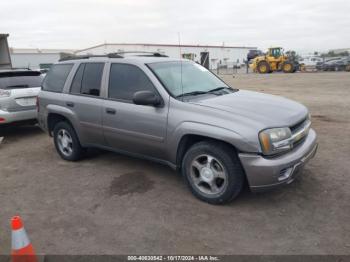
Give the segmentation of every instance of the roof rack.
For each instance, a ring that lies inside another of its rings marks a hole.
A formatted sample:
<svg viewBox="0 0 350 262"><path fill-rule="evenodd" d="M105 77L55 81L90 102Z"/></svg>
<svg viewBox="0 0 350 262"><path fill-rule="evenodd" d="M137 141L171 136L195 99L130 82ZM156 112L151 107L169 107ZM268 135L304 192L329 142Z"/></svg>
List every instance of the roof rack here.
<svg viewBox="0 0 350 262"><path fill-rule="evenodd" d="M166 55L162 54L158 52L154 52L140 51L120 51L122 52L111 53L114 54L120 55L127 54L136 54L136 56L140 56L153 57L169 57Z"/></svg>
<svg viewBox="0 0 350 262"><path fill-rule="evenodd" d="M118 55L115 53L110 53L112 54L100 55L73 55L64 57L59 60L60 62L63 61L76 60L83 59L87 59L95 57L100 57L117 58L123 58L123 56Z"/></svg>
<svg viewBox="0 0 350 262"><path fill-rule="evenodd" d="M128 51L124 52L121 52L111 53L104 55L72 55L64 57L59 60L60 62L63 61L75 60L86 59L97 57L117 58L122 58L126 57L122 55L127 54L138 54L135 56L152 57L168 57L168 56L161 54L157 52L152 52L134 51Z"/></svg>

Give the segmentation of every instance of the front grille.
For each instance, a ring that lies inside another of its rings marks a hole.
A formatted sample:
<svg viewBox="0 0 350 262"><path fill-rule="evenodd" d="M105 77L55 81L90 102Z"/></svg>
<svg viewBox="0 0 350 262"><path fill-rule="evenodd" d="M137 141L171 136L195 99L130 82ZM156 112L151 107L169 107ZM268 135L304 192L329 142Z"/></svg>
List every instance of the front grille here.
<svg viewBox="0 0 350 262"><path fill-rule="evenodd" d="M303 127L303 126L308 119L306 118L303 119L294 125L290 127L291 132L293 133L300 128Z"/></svg>
<svg viewBox="0 0 350 262"><path fill-rule="evenodd" d="M293 141L293 147L295 147L304 142L309 132L311 121L307 118L305 119L290 127L292 133Z"/></svg>

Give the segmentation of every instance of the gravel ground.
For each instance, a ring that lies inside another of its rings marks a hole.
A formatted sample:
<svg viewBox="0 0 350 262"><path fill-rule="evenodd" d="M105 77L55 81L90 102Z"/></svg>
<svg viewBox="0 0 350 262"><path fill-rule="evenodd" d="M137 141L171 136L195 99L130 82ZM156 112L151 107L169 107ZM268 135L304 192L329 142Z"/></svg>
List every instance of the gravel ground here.
<svg viewBox="0 0 350 262"><path fill-rule="evenodd" d="M319 151L315 158L308 164L299 178L289 186L262 194L252 194L246 189L237 200L227 206L214 206L201 202L193 197L178 174L165 166L108 152L92 151L88 158L76 163L64 162L56 153L51 139L36 127L5 128L0 131L6 137L0 147L0 254L10 253L10 236L9 219L17 213L23 217L27 232L38 253L49 254L214 254L350 254L350 134L350 73L313 73L281 74L275 73L270 75L241 74L222 77L234 87L285 96L298 101L309 107L312 114L313 125L319 136Z"/></svg>

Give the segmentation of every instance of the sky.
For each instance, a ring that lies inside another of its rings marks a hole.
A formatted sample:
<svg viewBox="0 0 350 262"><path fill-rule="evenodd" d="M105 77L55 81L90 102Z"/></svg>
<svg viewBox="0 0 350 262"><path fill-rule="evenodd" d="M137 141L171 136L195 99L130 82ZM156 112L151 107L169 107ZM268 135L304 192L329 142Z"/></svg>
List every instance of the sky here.
<svg viewBox="0 0 350 262"><path fill-rule="evenodd" d="M256 47L263 50L271 46L281 46L288 50L295 50L301 52L324 51L336 48L350 48L350 0L294 0L290 1L276 0L235 0L113 0L0 0L0 33L10 33L9 42L10 46L20 48L57 48L80 49L104 43L159 43L178 44L180 35L181 44L249 46Z"/></svg>

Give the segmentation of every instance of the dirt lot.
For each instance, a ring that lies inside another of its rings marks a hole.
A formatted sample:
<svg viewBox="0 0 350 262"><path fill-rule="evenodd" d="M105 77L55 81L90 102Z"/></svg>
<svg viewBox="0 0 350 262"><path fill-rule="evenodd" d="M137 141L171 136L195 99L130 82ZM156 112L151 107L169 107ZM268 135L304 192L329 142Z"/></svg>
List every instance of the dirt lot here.
<svg viewBox="0 0 350 262"><path fill-rule="evenodd" d="M317 156L308 165L299 179L287 187L263 194L252 194L247 190L232 204L224 206L212 206L199 201L192 196L177 173L164 166L107 152L94 152L86 159L77 163L72 163L61 160L55 151L51 139L35 127L14 128L2 130L5 135L4 143L0 147L0 253L5 254L10 252L10 237L9 218L17 213L23 217L30 238L39 253L50 254L194 254L202 253L221 254L350 254L350 73L287 74L225 76L226 81L236 87L281 95L300 101L309 107L313 116L313 126L318 133L320 146Z"/></svg>

